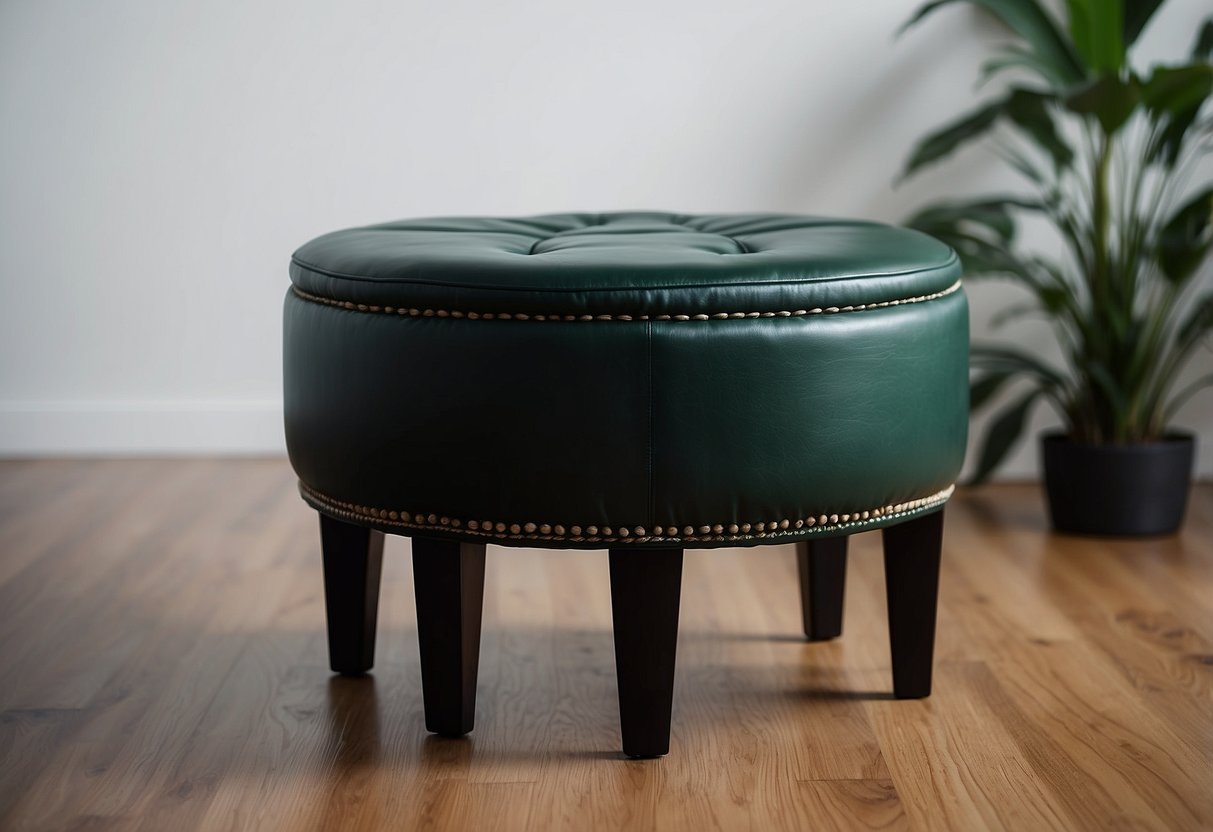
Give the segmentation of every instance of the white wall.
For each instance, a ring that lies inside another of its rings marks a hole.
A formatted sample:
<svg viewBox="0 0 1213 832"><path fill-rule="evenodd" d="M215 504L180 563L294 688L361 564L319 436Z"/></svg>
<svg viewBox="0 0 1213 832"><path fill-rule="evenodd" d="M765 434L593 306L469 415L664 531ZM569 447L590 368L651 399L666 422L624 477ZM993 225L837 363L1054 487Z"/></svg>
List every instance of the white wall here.
<svg viewBox="0 0 1213 832"><path fill-rule="evenodd" d="M929 196L1011 184L988 156L976 151L895 190L890 186L913 139L974 101L974 67L1000 31L967 7L951 9L896 42L892 33L917 4L911 0L746 0L619 0L609 3L381 0L220 2L4 0L0 10L0 453L279 451L280 447L280 306L290 251L311 237L334 228L413 215L543 212L566 209L656 208L683 211L806 211L896 220ZM1206 0L1173 0L1147 36L1148 53L1185 52ZM1180 420L1201 430L1204 474L1213 472L1213 396L1188 406ZM1005 289L973 287L977 330L1006 298ZM1034 471L1030 443L1008 473Z"/></svg>

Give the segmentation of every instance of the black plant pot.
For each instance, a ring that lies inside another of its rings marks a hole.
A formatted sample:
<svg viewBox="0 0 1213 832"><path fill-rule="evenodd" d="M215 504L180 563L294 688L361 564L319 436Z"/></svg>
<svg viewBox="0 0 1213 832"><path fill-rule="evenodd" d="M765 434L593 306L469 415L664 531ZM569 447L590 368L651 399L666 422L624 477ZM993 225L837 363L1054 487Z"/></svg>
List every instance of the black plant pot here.
<svg viewBox="0 0 1213 832"><path fill-rule="evenodd" d="M1175 532L1182 523L1189 492L1195 454L1195 436L1191 434L1169 434L1163 441L1131 445L1091 445L1073 442L1065 434L1053 433L1040 437L1045 484L1053 527L1058 531L1079 534L1130 536L1167 534Z"/></svg>

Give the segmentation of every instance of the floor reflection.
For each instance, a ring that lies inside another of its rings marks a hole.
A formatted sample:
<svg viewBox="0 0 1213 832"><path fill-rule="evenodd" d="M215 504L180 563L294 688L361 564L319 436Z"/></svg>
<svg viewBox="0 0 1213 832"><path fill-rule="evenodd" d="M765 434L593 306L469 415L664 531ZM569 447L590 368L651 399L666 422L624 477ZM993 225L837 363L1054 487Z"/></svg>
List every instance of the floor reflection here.
<svg viewBox="0 0 1213 832"><path fill-rule="evenodd" d="M336 751L334 765L339 770L349 770L374 765L379 762L382 754L380 712L374 676L367 675L359 677L332 676L329 680L327 693L328 719L331 742Z"/></svg>

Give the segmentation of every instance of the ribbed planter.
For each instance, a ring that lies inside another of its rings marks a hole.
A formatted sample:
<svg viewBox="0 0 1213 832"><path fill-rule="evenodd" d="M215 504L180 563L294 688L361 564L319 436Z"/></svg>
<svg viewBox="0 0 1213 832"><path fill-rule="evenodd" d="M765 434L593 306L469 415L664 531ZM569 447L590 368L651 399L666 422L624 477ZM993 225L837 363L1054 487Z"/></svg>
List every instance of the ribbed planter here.
<svg viewBox="0 0 1213 832"><path fill-rule="evenodd" d="M1158 442L1129 445L1091 445L1073 442L1065 434L1053 433L1041 436L1041 452L1046 490L1053 527L1059 532L1117 536L1142 536L1171 534L1181 526L1186 507L1195 456L1195 435L1175 432Z"/></svg>

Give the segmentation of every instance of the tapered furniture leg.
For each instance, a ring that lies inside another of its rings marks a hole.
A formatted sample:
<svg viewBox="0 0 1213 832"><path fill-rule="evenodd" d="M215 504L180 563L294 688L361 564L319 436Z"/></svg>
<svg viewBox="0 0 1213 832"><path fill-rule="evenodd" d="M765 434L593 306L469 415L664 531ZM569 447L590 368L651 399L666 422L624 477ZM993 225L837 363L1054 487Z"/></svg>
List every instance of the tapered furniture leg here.
<svg viewBox="0 0 1213 832"><path fill-rule="evenodd" d="M882 529L895 697L901 699L927 697L931 691L933 654L944 511L940 510Z"/></svg>
<svg viewBox="0 0 1213 832"><path fill-rule="evenodd" d="M847 536L804 540L797 544L797 551L804 634L810 641L819 641L837 638L842 631L847 549Z"/></svg>
<svg viewBox="0 0 1213 832"><path fill-rule="evenodd" d="M345 675L358 675L370 670L373 665L384 534L366 527L347 523L324 514L320 514L330 666L333 671Z"/></svg>
<svg viewBox="0 0 1213 832"><path fill-rule="evenodd" d="M681 548L622 548L610 550L610 574L614 635L623 751L629 757L657 757L668 753L670 733L683 552Z"/></svg>
<svg viewBox="0 0 1213 832"><path fill-rule="evenodd" d="M454 737L463 736L473 730L480 639L485 563L485 545L414 536L412 543L424 709L427 730L440 735Z"/></svg>

